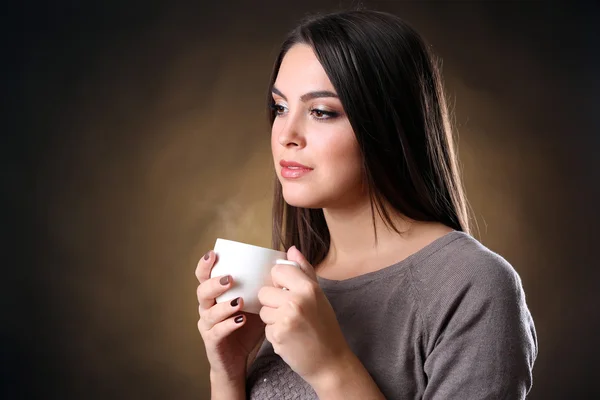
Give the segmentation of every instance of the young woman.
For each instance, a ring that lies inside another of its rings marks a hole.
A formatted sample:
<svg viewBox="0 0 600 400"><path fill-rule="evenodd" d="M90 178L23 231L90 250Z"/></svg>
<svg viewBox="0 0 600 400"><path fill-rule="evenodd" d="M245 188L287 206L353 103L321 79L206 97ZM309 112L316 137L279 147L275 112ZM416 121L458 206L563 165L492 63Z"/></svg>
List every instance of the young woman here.
<svg viewBox="0 0 600 400"><path fill-rule="evenodd" d="M273 247L287 249L288 258L301 263L302 271L290 266L277 266L271 271L275 287L264 287L258 296L263 307L259 315L239 313L244 299L216 305L214 299L235 284L230 276L208 279L216 257L209 251L197 265L200 330L209 360L213 399L513 399L524 398L532 385L532 370L537 351L537 338L518 275L508 262L470 236L466 200L463 192L440 75L431 54L419 34L396 16L379 12L353 11L320 16L306 21L289 34L276 61L269 89L272 154L277 177L273 210Z"/></svg>

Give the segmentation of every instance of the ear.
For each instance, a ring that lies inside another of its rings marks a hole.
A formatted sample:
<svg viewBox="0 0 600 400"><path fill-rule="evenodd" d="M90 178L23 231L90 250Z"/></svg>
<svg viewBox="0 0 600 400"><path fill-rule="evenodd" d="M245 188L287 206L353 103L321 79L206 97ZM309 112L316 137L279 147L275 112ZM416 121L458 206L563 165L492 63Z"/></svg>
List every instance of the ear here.
<svg viewBox="0 0 600 400"><path fill-rule="evenodd" d="M293 246L288 249L287 254L287 260L294 261L300 264L301 270L309 277L315 281L317 281L317 276L313 266L309 263L301 252L294 246Z"/></svg>

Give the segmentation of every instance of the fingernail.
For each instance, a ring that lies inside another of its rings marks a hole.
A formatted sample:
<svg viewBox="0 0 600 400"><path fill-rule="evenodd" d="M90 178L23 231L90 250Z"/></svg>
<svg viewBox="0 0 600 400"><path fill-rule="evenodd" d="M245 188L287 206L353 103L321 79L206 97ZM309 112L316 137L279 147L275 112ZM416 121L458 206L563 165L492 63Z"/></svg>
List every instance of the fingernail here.
<svg viewBox="0 0 600 400"><path fill-rule="evenodd" d="M210 256L210 251L206 253L203 258L205 259L203 260L208 260Z"/></svg>
<svg viewBox="0 0 600 400"><path fill-rule="evenodd" d="M230 304L231 304L232 307L236 307L238 305L239 301L239 297L234 299L233 299Z"/></svg>
<svg viewBox="0 0 600 400"><path fill-rule="evenodd" d="M220 284L224 286L228 284L229 282L229 275L225 276L220 279Z"/></svg>
<svg viewBox="0 0 600 400"><path fill-rule="evenodd" d="M241 323L243 320L243 316L239 315L241 316L238 316L233 320L237 323Z"/></svg>

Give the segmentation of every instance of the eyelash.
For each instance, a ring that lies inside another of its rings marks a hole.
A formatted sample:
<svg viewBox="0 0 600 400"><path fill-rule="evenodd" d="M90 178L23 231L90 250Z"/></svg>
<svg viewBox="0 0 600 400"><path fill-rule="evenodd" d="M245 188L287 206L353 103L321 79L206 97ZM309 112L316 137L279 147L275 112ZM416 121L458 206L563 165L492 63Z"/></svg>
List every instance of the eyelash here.
<svg viewBox="0 0 600 400"><path fill-rule="evenodd" d="M328 111L314 108L310 110L312 118L318 121L324 121L328 120L333 119L339 116L339 113L332 111ZM276 117L281 117L282 115L281 109L285 109L285 106L278 104L274 103L269 106L274 112ZM320 114L323 116L315 116L315 112Z"/></svg>

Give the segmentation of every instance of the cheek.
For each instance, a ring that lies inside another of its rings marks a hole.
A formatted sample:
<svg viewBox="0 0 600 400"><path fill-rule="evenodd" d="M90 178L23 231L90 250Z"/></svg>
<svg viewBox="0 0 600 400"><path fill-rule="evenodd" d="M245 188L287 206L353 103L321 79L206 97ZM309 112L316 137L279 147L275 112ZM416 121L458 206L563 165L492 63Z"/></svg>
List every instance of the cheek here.
<svg viewBox="0 0 600 400"><path fill-rule="evenodd" d="M346 182L355 182L361 179L361 170L362 158L360 154L360 150L352 132L341 135L336 135L334 140L323 143L322 152L322 159L326 161L329 178L338 180L341 179Z"/></svg>
<svg viewBox="0 0 600 400"><path fill-rule="evenodd" d="M360 158L360 153L357 141L356 140L352 131L344 130L327 136L327 140L322 141L320 145L322 153L329 159L337 164L340 163L346 166L359 162Z"/></svg>

